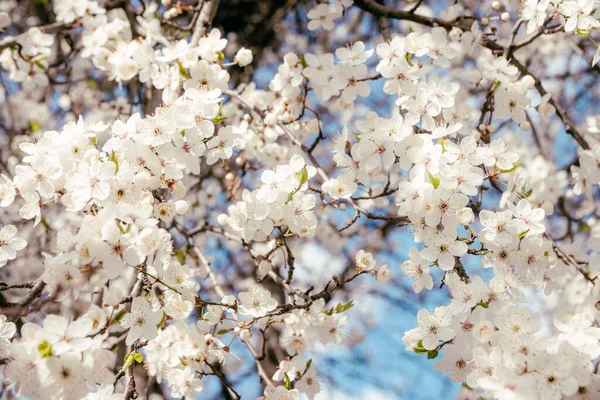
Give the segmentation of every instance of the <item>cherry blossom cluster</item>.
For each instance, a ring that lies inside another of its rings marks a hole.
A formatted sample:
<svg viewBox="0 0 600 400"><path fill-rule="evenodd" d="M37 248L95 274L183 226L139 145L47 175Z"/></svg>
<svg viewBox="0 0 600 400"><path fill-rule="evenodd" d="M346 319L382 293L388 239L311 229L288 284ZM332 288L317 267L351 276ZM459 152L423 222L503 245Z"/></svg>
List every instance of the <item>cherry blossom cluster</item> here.
<svg viewBox="0 0 600 400"><path fill-rule="evenodd" d="M139 396L140 374L175 398L195 399L209 381L219 383L230 398L241 398L228 377L246 363L256 371L263 400L313 398L324 388L317 353L323 346L355 344L345 335L374 289L407 284L421 297L438 290L447 301L437 306L417 307L416 324L402 336L407 351L436 361L435 368L460 384L465 398L528 399L596 398L600 385L595 368L600 357L600 270L600 226L596 207L600 177L600 115L588 116L584 124L577 123L524 57L539 60L531 43L562 38L591 38L600 24L598 0L535 0L484 3L481 16L456 3L436 13L417 0L404 9L390 8L374 0L316 2L306 8L305 28L316 36L332 31L359 9L379 24L383 38L365 37L342 46L334 39L284 52L268 67L269 82L258 85L247 78L257 55L211 24L220 2L209 0L193 5L178 1L142 2L140 9L128 3L59 0L52 3L55 22L0 39L1 96L7 98L0 116L10 155L0 154L0 357L3 379L15 395L35 399L131 399ZM558 132L575 143L572 161L554 162L550 146L563 140ZM323 260L343 263L343 272L323 271L327 279L321 283L307 265ZM401 230L408 239L400 262L390 263L391 242ZM599 57L574 44L592 71ZM11 17L0 12L0 29L12 27ZM371 101L376 93L393 107L384 109ZM177 25L189 16L189 28ZM51 121L56 109L63 119Z"/></svg>

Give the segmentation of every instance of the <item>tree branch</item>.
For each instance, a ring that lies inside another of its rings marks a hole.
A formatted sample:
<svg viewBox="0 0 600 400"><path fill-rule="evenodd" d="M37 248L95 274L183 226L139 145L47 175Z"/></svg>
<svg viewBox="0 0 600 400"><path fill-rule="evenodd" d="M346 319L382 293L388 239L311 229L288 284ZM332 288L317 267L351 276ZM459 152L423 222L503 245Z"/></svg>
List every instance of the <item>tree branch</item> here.
<svg viewBox="0 0 600 400"><path fill-rule="evenodd" d="M213 20L216 15L219 5L220 0L205 0L203 4L198 18L195 25L190 43L191 47L197 46L200 38L206 34L210 28Z"/></svg>

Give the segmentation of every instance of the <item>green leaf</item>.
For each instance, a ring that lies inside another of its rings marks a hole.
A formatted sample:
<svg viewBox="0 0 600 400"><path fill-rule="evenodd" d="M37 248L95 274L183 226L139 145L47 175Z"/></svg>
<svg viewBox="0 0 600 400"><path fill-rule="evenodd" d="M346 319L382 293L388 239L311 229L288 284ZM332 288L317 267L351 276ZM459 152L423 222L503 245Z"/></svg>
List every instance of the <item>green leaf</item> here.
<svg viewBox="0 0 600 400"><path fill-rule="evenodd" d="M38 351L42 359L51 357L53 354L52 350L52 346L48 341L44 340L38 346Z"/></svg>
<svg viewBox="0 0 600 400"><path fill-rule="evenodd" d="M186 260L186 253L182 250L177 250L175 254L176 257L180 264L185 264Z"/></svg>
<svg viewBox="0 0 600 400"><path fill-rule="evenodd" d="M167 315L163 310L163 315L161 319L161 320L157 326L158 330L159 329L163 326L167 319Z"/></svg>
<svg viewBox="0 0 600 400"><path fill-rule="evenodd" d="M354 306L353 301L350 301L350 302L344 305L342 304L341 303L336 306L336 313L341 313L353 307Z"/></svg>
<svg viewBox="0 0 600 400"><path fill-rule="evenodd" d="M488 309L489 307L489 302L480 302L476 304L475 307L479 306L485 309Z"/></svg>
<svg viewBox="0 0 600 400"><path fill-rule="evenodd" d="M306 68L308 65L305 59L304 55L301 55L299 59L300 62L303 68Z"/></svg>
<svg viewBox="0 0 600 400"><path fill-rule="evenodd" d="M143 355L139 353L133 352L131 352L124 357L124 364L120 372L123 372L128 368L134 364L134 362L141 363L143 360Z"/></svg>
<svg viewBox="0 0 600 400"><path fill-rule="evenodd" d="M39 121L33 120L31 121L30 122L30 127L33 132L36 132L40 130L41 128Z"/></svg>
<svg viewBox="0 0 600 400"><path fill-rule="evenodd" d="M338 314L343 312L353 307L354 306L353 301L350 301L350 302L346 304L338 303L338 305L328 310L324 311L325 314L328 315Z"/></svg>
<svg viewBox="0 0 600 400"><path fill-rule="evenodd" d="M520 233L519 236L519 238L523 238L529 231L529 229L525 231Z"/></svg>
<svg viewBox="0 0 600 400"><path fill-rule="evenodd" d="M133 353L133 357L134 359L137 363L141 363L143 360L143 355L139 353Z"/></svg>
<svg viewBox="0 0 600 400"><path fill-rule="evenodd" d="M228 117L222 116L219 115L211 120L212 123L216 125L217 125L224 121L228 119Z"/></svg>
<svg viewBox="0 0 600 400"><path fill-rule="evenodd" d="M577 228L578 232L591 231L591 230L590 226L586 223L582 221L581 223L580 221Z"/></svg>
<svg viewBox="0 0 600 400"><path fill-rule="evenodd" d="M107 160L114 163L116 167L116 171L119 171L119 164L118 155L113 151L109 157L108 156Z"/></svg>
<svg viewBox="0 0 600 400"><path fill-rule="evenodd" d="M114 316L113 321L118 323L119 322L120 322L125 315L127 310L123 309L120 311Z"/></svg>
<svg viewBox="0 0 600 400"><path fill-rule="evenodd" d="M509 173L515 170L520 164L520 160L518 160L513 164L512 168L505 170L500 170L501 173Z"/></svg>
<svg viewBox="0 0 600 400"><path fill-rule="evenodd" d="M42 70L45 71L47 70L46 66L45 66L40 62L42 61L49 58L51 54L49 53L45 54L41 54L37 56L32 58L31 61Z"/></svg>
<svg viewBox="0 0 600 400"><path fill-rule="evenodd" d="M124 229L120 223L119 220L115 219L115 222L118 228L121 233L121 234L125 234L125 230Z"/></svg>
<svg viewBox="0 0 600 400"><path fill-rule="evenodd" d="M308 172L306 166L304 166L300 171L295 174L300 182L300 186L301 186L308 181Z"/></svg>
<svg viewBox="0 0 600 400"><path fill-rule="evenodd" d="M430 351L423 347L422 340L420 340L417 345L417 347L413 348L413 351L418 354L426 354Z"/></svg>
<svg viewBox="0 0 600 400"><path fill-rule="evenodd" d="M42 217L40 221L40 222L46 229L51 230L51 228L47 221L45 217Z"/></svg>
<svg viewBox="0 0 600 400"><path fill-rule="evenodd" d="M221 51L217 51L216 54L218 55L218 59L219 61L223 61L225 58L225 56L223 52Z"/></svg>
<svg viewBox="0 0 600 400"><path fill-rule="evenodd" d="M230 329L222 329L218 331L217 330L217 335L222 335L226 334L230 332Z"/></svg>
<svg viewBox="0 0 600 400"><path fill-rule="evenodd" d="M437 144L440 144L442 148L442 154L446 152L445 145L444 147L445 139L443 138L439 138Z"/></svg>
<svg viewBox="0 0 600 400"><path fill-rule="evenodd" d="M433 175L432 174L428 172L428 175L432 184L436 190L439 186L441 181L441 177L439 174Z"/></svg>
<svg viewBox="0 0 600 400"><path fill-rule="evenodd" d="M285 379L285 385L286 389L291 390L291 381L287 373L284 373Z"/></svg>
<svg viewBox="0 0 600 400"><path fill-rule="evenodd" d="M47 53L43 54L40 54L32 58L33 61L35 62L39 62L47 59L50 58L51 54L52 53Z"/></svg>
<svg viewBox="0 0 600 400"><path fill-rule="evenodd" d="M522 199L526 199L526 198L530 197L534 190L530 189L525 192L519 193L519 195Z"/></svg>
<svg viewBox="0 0 600 400"><path fill-rule="evenodd" d="M429 351L427 354L427 359L435 359L438 355L439 354L438 350L434 350L436 349Z"/></svg>
<svg viewBox="0 0 600 400"><path fill-rule="evenodd" d="M212 119L211 120L212 123L216 125L217 125L226 120L227 120L228 117L221 116L222 104L220 104L217 116Z"/></svg>
<svg viewBox="0 0 600 400"><path fill-rule="evenodd" d="M34 64L39 68L44 71L46 71L46 67L39 61L34 61Z"/></svg>
<svg viewBox="0 0 600 400"><path fill-rule="evenodd" d="M308 360L306 364L306 370L308 370L312 364L312 358Z"/></svg>
<svg viewBox="0 0 600 400"><path fill-rule="evenodd" d="M186 68L182 65L182 63L178 61L177 63L178 65L180 75L185 78L189 78L188 72Z"/></svg>

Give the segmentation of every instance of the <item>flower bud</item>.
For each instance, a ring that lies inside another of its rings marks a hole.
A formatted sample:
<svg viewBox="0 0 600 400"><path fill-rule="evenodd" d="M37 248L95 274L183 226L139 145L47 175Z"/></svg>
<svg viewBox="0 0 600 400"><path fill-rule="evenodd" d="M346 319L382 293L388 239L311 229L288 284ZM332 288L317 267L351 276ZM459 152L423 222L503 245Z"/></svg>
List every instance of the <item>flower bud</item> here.
<svg viewBox="0 0 600 400"><path fill-rule="evenodd" d="M499 1L493 1L491 5L492 9L496 11L498 11L501 7L501 5Z"/></svg>
<svg viewBox="0 0 600 400"><path fill-rule="evenodd" d="M269 260L262 260L259 264L258 269L260 274L263 276L267 275L271 270L272 268L272 262Z"/></svg>
<svg viewBox="0 0 600 400"><path fill-rule="evenodd" d="M500 17L500 19L504 22L508 22L510 19L510 14L507 12L503 12Z"/></svg>
<svg viewBox="0 0 600 400"><path fill-rule="evenodd" d="M460 224L464 225L468 225L474 221L474 214L471 208L467 207L463 208L457 212L457 215L459 219Z"/></svg>
<svg viewBox="0 0 600 400"><path fill-rule="evenodd" d="M228 224L229 216L226 214L221 214L217 216L217 222L222 226L228 226Z"/></svg>
<svg viewBox="0 0 600 400"><path fill-rule="evenodd" d="M522 131L528 131L531 127L531 125L529 121L522 121L519 126Z"/></svg>
<svg viewBox="0 0 600 400"><path fill-rule="evenodd" d="M390 272L387 266L388 265L383 265L378 269L376 278L379 283L381 284L385 284L390 278Z"/></svg>
<svg viewBox="0 0 600 400"><path fill-rule="evenodd" d="M467 72L467 80L471 83L475 85L476 85L481 81L482 77L481 73L480 72L476 70L472 70L472 71Z"/></svg>
<svg viewBox="0 0 600 400"><path fill-rule="evenodd" d="M187 201L183 200L179 200L175 202L175 211L177 215L182 215L186 213L189 209L189 205Z"/></svg>
<svg viewBox="0 0 600 400"><path fill-rule="evenodd" d="M521 84L523 84L525 88L530 89L534 87L535 83L535 82L534 78L530 75L527 75L521 79Z"/></svg>
<svg viewBox="0 0 600 400"><path fill-rule="evenodd" d="M248 65L252 62L253 58L252 52L248 49L241 47L243 48L239 49L235 57L239 66L243 67Z"/></svg>
<svg viewBox="0 0 600 400"><path fill-rule="evenodd" d="M489 18L484 16L484 17L481 18L481 25L483 26L487 26L489 23Z"/></svg>
<svg viewBox="0 0 600 400"><path fill-rule="evenodd" d="M252 336L251 331L248 329L244 329L240 332L239 336L241 340L245 342L249 340Z"/></svg>

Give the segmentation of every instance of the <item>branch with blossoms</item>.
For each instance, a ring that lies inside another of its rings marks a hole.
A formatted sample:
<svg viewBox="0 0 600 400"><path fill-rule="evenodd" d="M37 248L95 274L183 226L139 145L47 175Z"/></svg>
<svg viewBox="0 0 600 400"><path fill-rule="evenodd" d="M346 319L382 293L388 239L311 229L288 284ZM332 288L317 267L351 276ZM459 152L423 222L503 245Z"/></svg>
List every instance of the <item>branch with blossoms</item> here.
<svg viewBox="0 0 600 400"><path fill-rule="evenodd" d="M1 148L0 159L0 365L5 390L16 397L36 399L196 398L199 391L234 400L259 394L261 400L311 398L336 386L323 355L336 346L356 347L359 341L345 332L364 332L376 314L370 301L388 301L392 290L401 291L401 306L412 309L417 323L404 331L402 347L461 385L461 397L549 399L595 396L600 387L595 368L600 358L598 254L600 248L597 203L600 176L600 121L594 84L598 73L600 6L596 0L445 2L410 1L399 6L373 0L306 1L238 6L226 0L113 2L58 0L0 11ZM230 19L247 8L246 24Z"/></svg>

